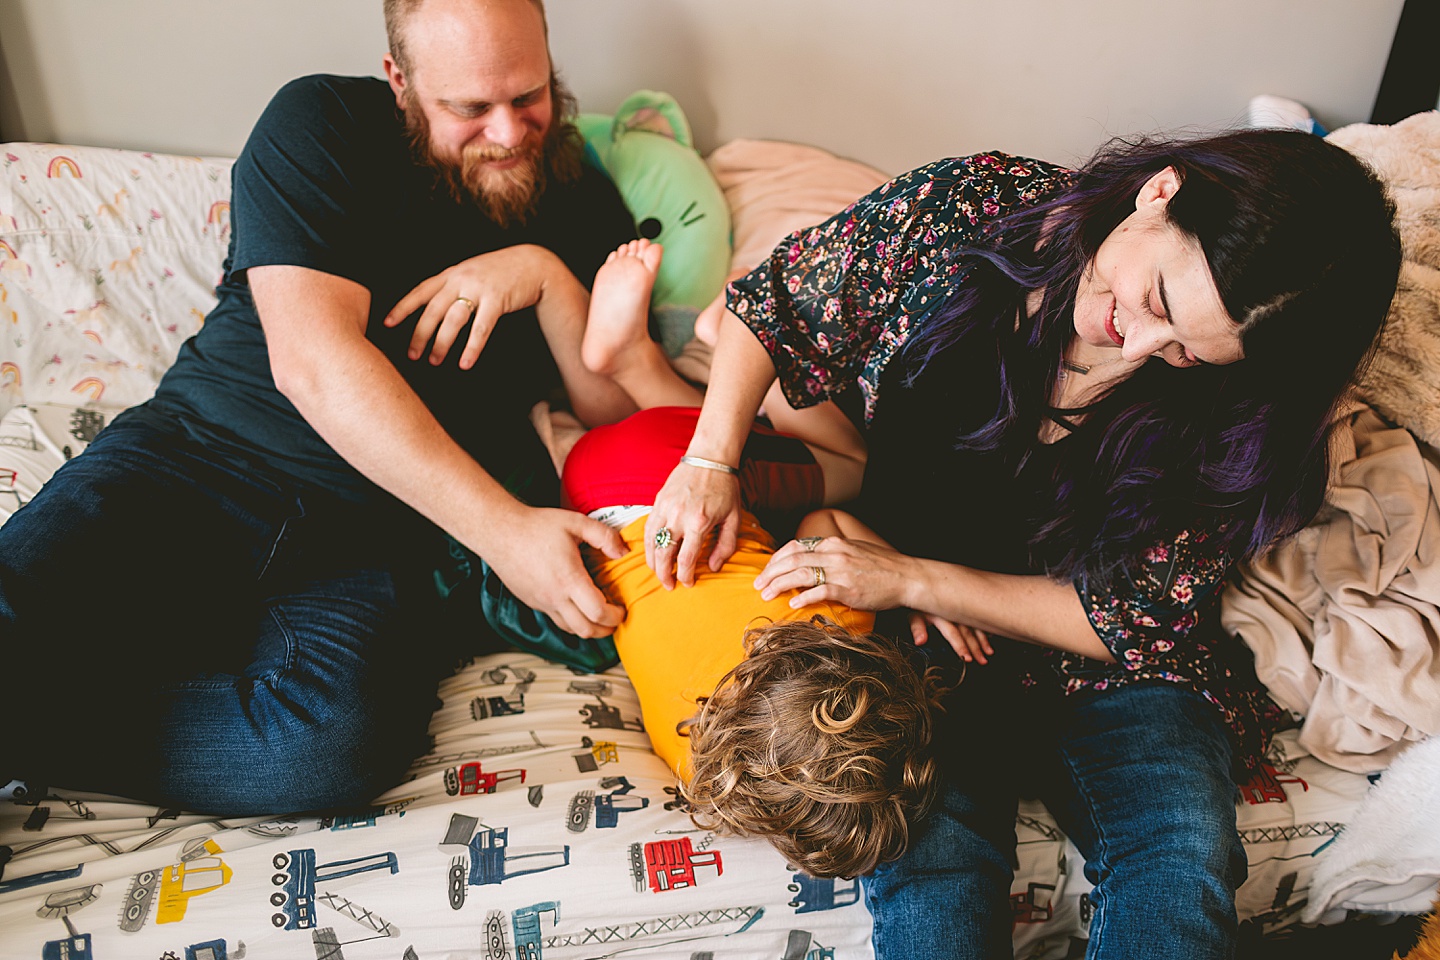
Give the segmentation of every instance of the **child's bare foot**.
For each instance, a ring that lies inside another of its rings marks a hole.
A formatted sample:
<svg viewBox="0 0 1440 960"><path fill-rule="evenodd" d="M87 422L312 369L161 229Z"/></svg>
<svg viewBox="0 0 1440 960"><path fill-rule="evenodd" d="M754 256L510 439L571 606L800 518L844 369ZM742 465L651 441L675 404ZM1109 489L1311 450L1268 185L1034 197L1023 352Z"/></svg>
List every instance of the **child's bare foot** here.
<svg viewBox="0 0 1440 960"><path fill-rule="evenodd" d="M609 255L597 272L592 290L587 324L581 347L581 359L588 370L604 375L614 375L623 364L626 352L650 342L648 331L649 302L663 254L662 246L640 238L623 245Z"/></svg>

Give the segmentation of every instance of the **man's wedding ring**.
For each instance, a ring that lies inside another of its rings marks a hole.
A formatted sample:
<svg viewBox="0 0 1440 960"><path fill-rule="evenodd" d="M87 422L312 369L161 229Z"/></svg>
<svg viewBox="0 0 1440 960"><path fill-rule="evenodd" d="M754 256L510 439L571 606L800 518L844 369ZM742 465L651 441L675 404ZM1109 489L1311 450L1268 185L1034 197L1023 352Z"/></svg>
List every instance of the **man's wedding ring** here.
<svg viewBox="0 0 1440 960"><path fill-rule="evenodd" d="M463 302L467 307L470 314L474 314L477 309L477 305L476 302L465 296L457 296L454 302L459 303Z"/></svg>
<svg viewBox="0 0 1440 960"><path fill-rule="evenodd" d="M817 566L811 567L814 581L813 586L818 587L825 585L827 581L824 568Z"/></svg>
<svg viewBox="0 0 1440 960"><path fill-rule="evenodd" d="M814 552L819 543L825 538L816 536L798 538L797 542L801 544L807 552Z"/></svg>
<svg viewBox="0 0 1440 960"><path fill-rule="evenodd" d="M668 527L663 527L657 531L654 537L654 546L663 549L675 541L672 533Z"/></svg>

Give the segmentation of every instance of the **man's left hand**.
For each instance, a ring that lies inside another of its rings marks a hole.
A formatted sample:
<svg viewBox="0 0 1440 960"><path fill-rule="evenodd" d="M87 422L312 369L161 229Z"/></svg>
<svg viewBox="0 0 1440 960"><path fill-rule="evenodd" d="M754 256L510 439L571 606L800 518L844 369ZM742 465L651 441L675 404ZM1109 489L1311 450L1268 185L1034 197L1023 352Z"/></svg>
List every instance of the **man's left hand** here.
<svg viewBox="0 0 1440 960"><path fill-rule="evenodd" d="M556 270L569 272L561 260L550 251L530 243L481 254L466 260L419 284L396 304L383 320L386 327L397 326L424 304L410 341L408 355L411 360L420 359L430 341L429 363L437 365L443 361L468 323L471 328L459 361L461 369L470 369L477 361L496 323L506 314L532 306L541 299Z"/></svg>

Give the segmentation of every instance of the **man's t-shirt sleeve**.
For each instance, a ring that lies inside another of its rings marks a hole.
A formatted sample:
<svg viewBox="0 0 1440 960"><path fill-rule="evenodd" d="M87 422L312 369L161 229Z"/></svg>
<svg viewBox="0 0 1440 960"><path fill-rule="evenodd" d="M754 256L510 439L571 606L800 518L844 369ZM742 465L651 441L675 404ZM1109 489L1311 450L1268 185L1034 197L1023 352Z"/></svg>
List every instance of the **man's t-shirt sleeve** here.
<svg viewBox="0 0 1440 960"><path fill-rule="evenodd" d="M290 82L276 94L257 123L232 171L235 244L229 266L231 276L255 266L278 264L303 266L350 279L367 286L373 269L363 234L354 224L376 222L369 210L378 191L365 178L374 165L364 162L368 152L380 149L377 144L366 142L365 127L340 95L336 85L355 81L313 75Z"/></svg>

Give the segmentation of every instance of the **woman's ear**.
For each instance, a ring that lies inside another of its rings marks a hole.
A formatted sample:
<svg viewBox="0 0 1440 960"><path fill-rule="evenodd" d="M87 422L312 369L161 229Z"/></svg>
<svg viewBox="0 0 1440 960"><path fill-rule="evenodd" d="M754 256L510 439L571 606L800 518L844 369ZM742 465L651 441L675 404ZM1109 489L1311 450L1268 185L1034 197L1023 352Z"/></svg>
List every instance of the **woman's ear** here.
<svg viewBox="0 0 1440 960"><path fill-rule="evenodd" d="M1137 211L1155 203L1163 208L1178 190L1182 181L1174 166L1168 166L1152 176L1142 187L1137 196L1136 203Z"/></svg>

